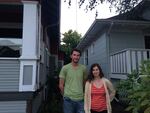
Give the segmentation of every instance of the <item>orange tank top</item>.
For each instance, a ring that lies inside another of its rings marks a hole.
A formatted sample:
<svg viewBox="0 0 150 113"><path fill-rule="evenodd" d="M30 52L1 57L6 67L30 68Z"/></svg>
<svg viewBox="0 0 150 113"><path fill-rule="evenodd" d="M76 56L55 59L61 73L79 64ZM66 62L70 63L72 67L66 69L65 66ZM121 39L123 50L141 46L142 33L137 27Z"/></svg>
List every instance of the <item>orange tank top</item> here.
<svg viewBox="0 0 150 113"><path fill-rule="evenodd" d="M99 88L95 87L94 83L93 85L92 83L91 94L91 109L98 112L105 110L107 110L106 101L106 94L105 89L103 84L103 86Z"/></svg>

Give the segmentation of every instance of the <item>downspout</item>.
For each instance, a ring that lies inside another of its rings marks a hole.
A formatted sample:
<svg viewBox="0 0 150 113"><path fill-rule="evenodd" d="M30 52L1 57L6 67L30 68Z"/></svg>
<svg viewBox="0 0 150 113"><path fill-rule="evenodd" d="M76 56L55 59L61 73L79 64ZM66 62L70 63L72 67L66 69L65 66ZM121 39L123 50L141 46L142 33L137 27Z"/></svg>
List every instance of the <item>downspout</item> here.
<svg viewBox="0 0 150 113"><path fill-rule="evenodd" d="M107 32L106 37L106 42L107 46L106 44L107 52L107 64L108 68L107 71L108 69L107 78L110 79L110 76L109 75L111 70L110 67L110 33L114 24L114 22L112 20L111 23Z"/></svg>

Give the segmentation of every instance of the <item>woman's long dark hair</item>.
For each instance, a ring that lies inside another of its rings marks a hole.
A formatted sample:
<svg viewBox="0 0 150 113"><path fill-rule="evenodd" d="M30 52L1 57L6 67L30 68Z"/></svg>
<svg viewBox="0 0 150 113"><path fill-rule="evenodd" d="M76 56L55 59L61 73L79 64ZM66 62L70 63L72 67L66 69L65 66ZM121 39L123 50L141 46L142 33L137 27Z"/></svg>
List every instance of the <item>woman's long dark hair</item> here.
<svg viewBox="0 0 150 113"><path fill-rule="evenodd" d="M94 78L93 72L92 72L94 67L98 67L98 68L100 72L99 77L100 75L100 78L104 77L104 76L103 72L99 64L97 63L95 63L91 65L90 71L88 76L87 81L91 82Z"/></svg>

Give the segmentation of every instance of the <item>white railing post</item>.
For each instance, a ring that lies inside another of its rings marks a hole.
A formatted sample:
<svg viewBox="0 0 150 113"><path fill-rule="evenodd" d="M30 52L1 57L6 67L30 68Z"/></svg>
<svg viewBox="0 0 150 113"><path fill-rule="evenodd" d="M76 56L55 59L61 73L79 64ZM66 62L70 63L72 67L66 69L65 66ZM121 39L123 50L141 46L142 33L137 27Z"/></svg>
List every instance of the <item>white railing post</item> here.
<svg viewBox="0 0 150 113"><path fill-rule="evenodd" d="M35 91L36 89L36 81L37 67L38 53L37 51L39 50L38 45L39 44L37 40L39 40L38 33L38 18L39 20L38 13L38 2L36 1L23 1L23 30L22 47L22 54L20 58L20 70L19 87L19 91Z"/></svg>
<svg viewBox="0 0 150 113"><path fill-rule="evenodd" d="M127 70L126 66L126 62L125 64L126 60L126 56L125 52L122 53L123 55L122 54L123 58L123 65L122 63L123 67L123 73L126 73L127 72L126 68Z"/></svg>
<svg viewBox="0 0 150 113"><path fill-rule="evenodd" d="M132 70L136 70L137 68L137 62L136 55L136 51L131 51L131 60L132 66Z"/></svg>
<svg viewBox="0 0 150 113"><path fill-rule="evenodd" d="M139 70L141 63L142 59L143 61L142 56L142 50L138 50L140 51L137 51L137 62L138 70Z"/></svg>
<svg viewBox="0 0 150 113"><path fill-rule="evenodd" d="M139 66L140 66L142 61L145 60L150 59L150 49L125 49L127 50L123 50L113 54L110 57L110 62L111 70L111 74L123 74L121 75L129 74L134 70L139 71Z"/></svg>
<svg viewBox="0 0 150 113"><path fill-rule="evenodd" d="M143 59L146 60L147 60L147 51L143 51Z"/></svg>
<svg viewBox="0 0 150 113"><path fill-rule="evenodd" d="M127 73L131 73L131 53L130 52L132 51L128 50L126 52L126 63L127 69Z"/></svg>
<svg viewBox="0 0 150 113"><path fill-rule="evenodd" d="M113 56L110 56L110 72L113 73Z"/></svg>

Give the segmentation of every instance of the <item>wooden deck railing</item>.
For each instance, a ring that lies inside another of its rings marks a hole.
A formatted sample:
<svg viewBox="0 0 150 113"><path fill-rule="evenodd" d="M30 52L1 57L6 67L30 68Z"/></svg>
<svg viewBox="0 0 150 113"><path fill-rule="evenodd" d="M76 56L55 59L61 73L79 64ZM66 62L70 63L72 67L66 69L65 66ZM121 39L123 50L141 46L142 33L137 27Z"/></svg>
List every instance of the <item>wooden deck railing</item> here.
<svg viewBox="0 0 150 113"><path fill-rule="evenodd" d="M120 51L111 55L110 56L111 73L114 74L126 74L130 73L134 70L138 70L137 71L139 70L139 66L141 63L141 61L146 60L150 58L150 49L126 49L121 51Z"/></svg>

